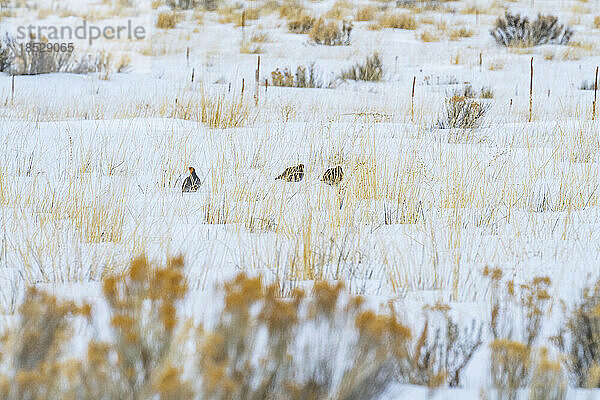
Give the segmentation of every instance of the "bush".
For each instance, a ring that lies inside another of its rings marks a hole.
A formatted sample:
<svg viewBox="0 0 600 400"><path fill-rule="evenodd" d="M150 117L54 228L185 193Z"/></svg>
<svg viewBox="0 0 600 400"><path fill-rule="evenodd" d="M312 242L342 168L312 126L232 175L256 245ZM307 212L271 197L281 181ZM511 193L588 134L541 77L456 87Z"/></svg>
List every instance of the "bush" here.
<svg viewBox="0 0 600 400"><path fill-rule="evenodd" d="M596 16L594 19L593 25L595 27L593 28L600 29L600 16Z"/></svg>
<svg viewBox="0 0 600 400"><path fill-rule="evenodd" d="M491 352L491 372L492 382L498 399L514 400L518 398L518 390L525 387L529 386L529 400L564 400L566 396L566 380L560 362L549 358L547 349L543 348L539 351L539 355L535 358L532 348L521 342L504 339L496 339L490 344Z"/></svg>
<svg viewBox="0 0 600 400"><path fill-rule="evenodd" d="M466 38L471 37L474 35L474 31L468 28L463 26L463 27L451 29L448 33L448 36L450 40L458 40L461 38Z"/></svg>
<svg viewBox="0 0 600 400"><path fill-rule="evenodd" d="M463 96L459 96L455 95L447 99L445 103L445 114L443 119L438 122L438 127L445 129L451 129L455 128L462 129L473 129L478 127L480 123L480 119L485 115L489 107L486 105Z"/></svg>
<svg viewBox="0 0 600 400"><path fill-rule="evenodd" d="M27 51L27 44L18 42L11 37L7 37L4 41L4 45L0 47L0 67L13 75L33 75L62 72L79 74L100 73L102 79L108 79L112 72L116 72L120 73L129 71L131 61L129 57L124 56L115 61L110 53L102 51L94 55L89 54L85 55L80 58L74 58L71 52L51 52ZM32 37L30 44L36 42ZM47 40L42 37L42 41Z"/></svg>
<svg viewBox="0 0 600 400"><path fill-rule="evenodd" d="M339 79L345 80L380 81L383 76L383 67L381 59L378 53L373 53L372 55L367 57L364 63L358 63L348 69L343 71L339 76Z"/></svg>
<svg viewBox="0 0 600 400"><path fill-rule="evenodd" d="M325 18L337 20L341 20L350 17L353 10L354 5L347 0L336 0L332 7L324 14Z"/></svg>
<svg viewBox="0 0 600 400"><path fill-rule="evenodd" d="M277 69L271 73L271 85L275 86L284 87L311 88L318 88L322 87L322 82L320 78L320 75L316 69L314 61L307 66L309 67L302 66L298 66L294 76L288 67L281 71Z"/></svg>
<svg viewBox="0 0 600 400"><path fill-rule="evenodd" d="M10 400L19 400L23 399L42 400L50 393L56 393L62 391L66 395L65 385L70 382L66 373L68 366L61 360L61 356L68 342L71 326L71 319L77 316L89 317L89 306L79 307L72 302L60 301L54 297L43 293L31 287L26 293L24 301L18 311L20 317L17 327L9 332L2 340L2 352L5 370L9 371L4 375L0 375L0 398Z"/></svg>
<svg viewBox="0 0 600 400"><path fill-rule="evenodd" d="M4 42L0 41L0 72L8 72L12 63L14 58L13 54L10 49Z"/></svg>
<svg viewBox="0 0 600 400"><path fill-rule="evenodd" d="M280 299L278 285L263 286L259 279L249 279L242 275L225 285L225 305L218 323L200 339L199 371L209 379L202 379L201 398L231 399L254 398L258 399L271 398L286 399L309 398L374 399L383 393L394 380L394 372L407 367L407 343L410 338L410 331L393 317L385 317L363 309L363 301L358 298L343 299L341 295L342 285L333 286L323 282L315 283L313 298L308 298L302 291L293 291L290 300ZM263 331L268 345L257 347L254 342ZM302 357L292 357L297 351ZM269 360L268 363L255 360ZM316 337L323 339L315 342Z"/></svg>
<svg viewBox="0 0 600 400"><path fill-rule="evenodd" d="M186 10L194 9L197 7L201 7L209 11L213 11L217 9L221 1L222 0L167 0L167 4L171 9Z"/></svg>
<svg viewBox="0 0 600 400"><path fill-rule="evenodd" d="M307 12L300 0L284 0L279 7L279 16L283 18L290 19L295 19L299 18L302 14L307 14Z"/></svg>
<svg viewBox="0 0 600 400"><path fill-rule="evenodd" d="M580 90L595 90L595 86L596 86L595 80L589 80L591 81L585 80L580 84L579 89Z"/></svg>
<svg viewBox="0 0 600 400"><path fill-rule="evenodd" d="M12 75L33 75L57 72L68 72L71 65L71 58L73 53L69 52L55 52L27 51L27 43L19 43L14 38L7 36L5 39L5 45L10 55L5 55L5 61L11 60L10 71ZM31 38L30 43L47 41L45 38L39 39Z"/></svg>
<svg viewBox="0 0 600 400"><path fill-rule="evenodd" d="M440 11L440 10L445 11L442 3L449 1L456 1L454 0L396 0L396 6L401 7L415 9L419 10Z"/></svg>
<svg viewBox="0 0 600 400"><path fill-rule="evenodd" d="M315 18L307 14L304 13L297 17L298 18L293 19L288 22L288 30L292 33L301 34L305 34L310 32L314 25L316 20Z"/></svg>
<svg viewBox="0 0 600 400"><path fill-rule="evenodd" d="M551 15L547 16L542 15L538 15L537 19L532 22L526 17L522 17L518 14L514 15L507 12L504 17L499 17L496 22L494 28L490 32L498 44L505 46L516 47L528 47L546 44L559 44L563 45L568 43L573 33L571 29L558 23L557 17Z"/></svg>
<svg viewBox="0 0 600 400"><path fill-rule="evenodd" d="M72 342L73 318L92 319L94 309L88 305L77 305L31 289L19 311L20 324L8 332L2 349L5 375L0 377L0 394L3 399L13 400L54 398L111 399L280 399L289 400L301 398L377 399L394 383L396 372L405 373L410 366L408 349L412 333L392 313L385 315L370 311L362 298L343 294L343 285L315 282L311 296L295 289L287 300L281 298L279 284L264 285L260 278L249 278L242 274L224 285L222 305L213 324L195 327L178 315L177 308L188 292L184 276L184 264L181 258L169 259L164 267L155 267L144 258L137 258L124 273L105 278L102 292L108 318L99 318L100 330L110 332L110 341L90 340L85 352L75 359L68 359L67 346ZM186 367L190 381L183 379Z"/></svg>
<svg viewBox="0 0 600 400"><path fill-rule="evenodd" d="M355 16L355 20L358 21L371 21L375 16L377 12L377 8L374 6L363 6L356 11Z"/></svg>
<svg viewBox="0 0 600 400"><path fill-rule="evenodd" d="M440 36L434 31L428 30L430 29L425 29L419 36L420 40L424 42L436 42L440 40Z"/></svg>
<svg viewBox="0 0 600 400"><path fill-rule="evenodd" d="M524 343L530 349L535 343L541 331L544 318L551 304L551 299L548 292L551 282L549 278L543 276L535 277L529 282L516 286L513 281L508 281L504 293L500 288L500 281L502 277L502 271L498 269L490 269L486 267L483 275L490 278L492 287L492 307L490 327L493 339L502 339L506 338Z"/></svg>
<svg viewBox="0 0 600 400"><path fill-rule="evenodd" d="M124 56L117 60L114 60L112 54L108 52L102 51L95 56L89 55L85 56L80 59L74 61L68 68L68 72L78 74L99 73L101 78L101 79L108 80L112 72L123 73L129 72L131 68L131 61L128 56Z"/></svg>
<svg viewBox="0 0 600 400"><path fill-rule="evenodd" d="M548 292L551 282L548 277L535 277L529 282L516 286L512 280L507 282L505 291L501 290L502 271L498 269L490 269L486 267L483 274L491 280L491 290L492 304L490 316L490 332L494 340L490 344L490 370L492 383L497 393L496 398L511 400L516 399L518 390L528 385L535 386L548 377L552 372L544 369L543 365L538 364L538 369L535 364L535 345L543 326L544 318L551 306L551 299Z"/></svg>
<svg viewBox="0 0 600 400"><path fill-rule="evenodd" d="M480 93L480 98L486 99L490 99L494 98L494 92L492 88L488 86L486 87L482 87Z"/></svg>
<svg viewBox="0 0 600 400"><path fill-rule="evenodd" d="M245 54L260 54L263 52L263 48L260 44L252 43L248 41L243 41L240 45L240 53Z"/></svg>
<svg viewBox="0 0 600 400"><path fill-rule="evenodd" d="M490 345L491 355L490 360L492 384L496 390L498 399L515 400L517 397L518 389L524 387L528 381L530 366L530 348L523 343L506 339L496 339Z"/></svg>
<svg viewBox="0 0 600 400"><path fill-rule="evenodd" d="M473 98L477 97L477 95L475 91L472 86L473 85L467 84L465 86L461 88L455 89L452 95L454 97L458 97Z"/></svg>
<svg viewBox="0 0 600 400"><path fill-rule="evenodd" d="M453 97L463 97L471 99L475 98L490 99L494 98L494 93L492 87L482 87L479 92L474 89L471 84L466 84L464 87L454 90L452 94Z"/></svg>
<svg viewBox="0 0 600 400"><path fill-rule="evenodd" d="M169 7L173 9L177 9L186 10L195 8L198 4L199 2L195 0L168 0L167 4L168 4Z"/></svg>
<svg viewBox="0 0 600 400"><path fill-rule="evenodd" d="M349 45L351 33L353 26L351 22L343 21L341 26L337 23L332 21L327 22L320 17L315 23L309 33L310 39L315 43L331 46L344 45Z"/></svg>
<svg viewBox="0 0 600 400"><path fill-rule="evenodd" d="M530 385L529 396L529 400L562 400L566 399L566 395L567 383L560 361L551 359L546 348L540 349L535 368L533 372Z"/></svg>
<svg viewBox="0 0 600 400"><path fill-rule="evenodd" d="M470 328L459 329L458 324L449 316L449 306L438 304L428 310L431 313L440 314L433 317L440 317L435 325L439 327L431 337L429 330L430 315L426 320L424 326L411 354L411 373L407 380L412 384L434 387L445 385L456 387L460 385L462 372L482 343L482 325L473 320Z"/></svg>
<svg viewBox="0 0 600 400"><path fill-rule="evenodd" d="M178 20L178 18L177 14L173 12L169 12L165 11L166 12L161 12L158 16L157 22L156 23L156 27L160 29L171 29L175 28Z"/></svg>
<svg viewBox="0 0 600 400"><path fill-rule="evenodd" d="M580 302L571 313L558 335L554 338L560 350L568 355L565 362L574 384L579 387L600 387L600 376L598 368L600 364L600 312L600 280L593 287L584 289Z"/></svg>
<svg viewBox="0 0 600 400"><path fill-rule="evenodd" d="M405 13L397 13L393 14L384 14L379 20L379 24L384 28L404 29L409 30L415 30L417 27L417 23L413 15Z"/></svg>

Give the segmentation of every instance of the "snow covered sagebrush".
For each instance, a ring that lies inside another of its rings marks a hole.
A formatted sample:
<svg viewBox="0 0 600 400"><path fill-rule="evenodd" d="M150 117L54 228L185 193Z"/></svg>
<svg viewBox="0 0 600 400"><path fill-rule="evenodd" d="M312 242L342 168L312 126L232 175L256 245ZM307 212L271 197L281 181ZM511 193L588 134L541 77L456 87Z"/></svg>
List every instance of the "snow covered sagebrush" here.
<svg viewBox="0 0 600 400"><path fill-rule="evenodd" d="M539 14L536 20L532 21L518 14L512 14L508 12L504 16L497 19L495 26L490 32L498 44L505 46L529 47L547 44L559 44L563 45L568 43L573 33L570 28L558 23L558 18L551 15L546 16Z"/></svg>
<svg viewBox="0 0 600 400"><path fill-rule="evenodd" d="M187 10L194 9L200 7L206 10L213 11L217 9L221 2L221 0L167 0L167 4L170 8L178 10Z"/></svg>
<svg viewBox="0 0 600 400"><path fill-rule="evenodd" d="M185 10L192 9L197 6L200 2L201 1L191 0L168 0L167 2L168 6L174 9L180 9Z"/></svg>
<svg viewBox="0 0 600 400"><path fill-rule="evenodd" d="M72 51L35 51L30 46L40 43L49 43L46 38L37 39L32 37L28 43L22 43L7 35L0 47L0 72L6 71L13 75L35 75L64 72L78 74L100 73L102 79L107 80L112 72L129 72L131 60L127 56L123 56L119 59L114 59L110 52L101 51L94 55L88 54L77 58Z"/></svg>
<svg viewBox="0 0 600 400"><path fill-rule="evenodd" d="M458 95L454 95L446 100L444 113L442 117L438 122L438 127L442 129L473 129L478 127L481 119L485 114L489 107L485 104L466 97Z"/></svg>
<svg viewBox="0 0 600 400"><path fill-rule="evenodd" d="M6 44L1 41L0 42L0 72L4 72L8 71L12 63L14 57L12 53Z"/></svg>
<svg viewBox="0 0 600 400"><path fill-rule="evenodd" d="M33 51L27 48L28 44L17 42L14 38L7 36L4 40L6 46L11 54L9 71L14 75L33 75L57 72L68 72L72 64L72 52L57 52ZM30 44L41 41L39 39L31 38ZM45 42L42 37L41 42Z"/></svg>

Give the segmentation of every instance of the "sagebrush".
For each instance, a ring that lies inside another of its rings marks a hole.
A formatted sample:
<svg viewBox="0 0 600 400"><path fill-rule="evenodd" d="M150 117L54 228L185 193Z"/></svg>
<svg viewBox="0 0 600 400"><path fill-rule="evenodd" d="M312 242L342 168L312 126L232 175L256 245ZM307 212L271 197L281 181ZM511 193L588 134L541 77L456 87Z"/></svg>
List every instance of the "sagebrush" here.
<svg viewBox="0 0 600 400"><path fill-rule="evenodd" d="M432 385L459 385L461 372L480 343L481 327L462 330L446 315L447 308L438 306L448 324L443 335L428 336L428 327L415 343L411 331L398 317L399 313L391 307L381 314L368 308L363 297L346 294L343 283L314 282L311 291L293 290L283 299L279 283L265 284L260 277L250 278L242 273L220 288L222 303L218 302L216 318L203 323L193 322L181 314L179 305L190 295L184 275L185 266L182 257L168 259L164 266L157 266L140 256L125 271L104 277L101 296L108 318L97 319L97 306L58 299L35 289L29 289L19 310L18 323L5 335L0 348L2 367L0 375L0 393L3 399L118 399L130 400L156 398L167 399L321 399L377 399L395 383L420 382ZM71 353L75 320L94 326L84 352ZM109 339L98 339L93 332L110 332Z"/></svg>
<svg viewBox="0 0 600 400"><path fill-rule="evenodd" d="M299 65L294 73L287 67L282 70L277 69L271 73L271 85L275 86L284 87L309 88L319 88L323 86L323 83L319 72L316 67L314 62L305 66Z"/></svg>
<svg viewBox="0 0 600 400"><path fill-rule="evenodd" d="M383 64L380 55L377 53L373 53L372 55L368 56L363 63L358 63L341 72L339 78L343 80L351 80L374 81L380 81L383 76Z"/></svg>
<svg viewBox="0 0 600 400"><path fill-rule="evenodd" d="M455 95L446 99L445 104L445 110L443 116L443 118L438 121L438 127L444 129L473 129L479 126L482 118L488 110L489 106L483 103L464 96Z"/></svg>
<svg viewBox="0 0 600 400"><path fill-rule="evenodd" d="M490 32L498 44L511 47L528 47L546 44L559 44L563 45L568 43L573 33L571 29L559 23L557 17L552 15L538 15L537 19L530 21L528 17L521 16L520 14L512 14L508 12L504 16L497 19L495 26Z"/></svg>

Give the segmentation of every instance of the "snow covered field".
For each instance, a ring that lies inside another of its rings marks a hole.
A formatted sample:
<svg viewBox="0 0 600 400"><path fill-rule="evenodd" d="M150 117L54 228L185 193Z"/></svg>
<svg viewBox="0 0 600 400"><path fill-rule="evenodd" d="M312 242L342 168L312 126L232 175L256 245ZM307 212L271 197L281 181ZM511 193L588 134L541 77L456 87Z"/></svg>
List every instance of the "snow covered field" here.
<svg viewBox="0 0 600 400"><path fill-rule="evenodd" d="M600 58L600 0L527 0L513 1L465 0L398 7L394 1L300 1L309 14L354 21L349 45L331 46L315 44L308 35L291 33L280 11L289 1L231 1L228 11L179 10L174 29L156 28L158 13L172 11L167 5L143 1L133 6L114 1L30 0L8 5L0 20L0 32L15 35L20 25L75 26L85 19L98 25L131 21L148 32L145 40L74 40L77 55L110 52L113 60L130 59L129 72L0 76L0 312L11 322L26 286L35 285L62 296L92 300L99 295L102 277L124 270L133 257L143 253L159 263L179 253L185 258L185 275L193 297L182 306L182 313L201 319L211 301L212 289L242 271L279 283L283 296L320 280L343 280L352 294L365 295L372 308L382 311L390 303L402 311L408 325L420 333L424 306L444 302L461 328L475 320L483 324L483 343L463 373L460 390L398 386L398 394L387 393L385 398L479 398L493 398L489 374L490 319L493 287L483 268L503 270L502 283L524 284L539 276L550 277L549 302L535 347L559 352L550 339L564 324L564 311L580 301L581 291L599 279L600 251L600 103L593 118L594 90L580 90L582 82L592 83ZM574 32L569 43L516 48L499 46L489 32L507 10L535 18L538 13L555 15ZM488 110L474 129L440 129L449 100L470 85L477 103ZM275 87L271 72L313 63L324 85L320 88ZM341 72L376 52L382 57L383 77L375 82L337 79ZM380 28L378 18L396 13L410 14L416 23L411 29ZM192 165L203 182L198 192L181 194L181 186ZM274 180L287 166L305 164L302 182ZM326 169L341 165L345 176L340 184L332 187L319 181ZM571 381L568 398L597 398L596 392L573 388ZM359 22L357 12L370 6L372 15ZM530 67L533 58L533 95L530 102ZM242 10L251 16L240 26ZM255 76L260 55L259 85Z"/></svg>

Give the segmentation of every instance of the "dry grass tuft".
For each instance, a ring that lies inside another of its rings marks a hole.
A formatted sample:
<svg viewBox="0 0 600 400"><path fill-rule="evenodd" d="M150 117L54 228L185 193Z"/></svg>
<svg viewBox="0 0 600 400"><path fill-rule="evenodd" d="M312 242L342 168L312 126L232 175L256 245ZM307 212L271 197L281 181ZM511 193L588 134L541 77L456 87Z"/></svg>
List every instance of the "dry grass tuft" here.
<svg viewBox="0 0 600 400"><path fill-rule="evenodd" d="M353 5L347 0L337 0L332 7L332 8L325 13L324 17L328 19L337 20L343 20L351 16L353 9Z"/></svg>
<svg viewBox="0 0 600 400"><path fill-rule="evenodd" d="M380 81L383 77L383 64L379 54L374 52L372 55L368 56L363 63L358 63L347 69L341 72L338 78L342 80L369 81Z"/></svg>
<svg viewBox="0 0 600 400"><path fill-rule="evenodd" d="M177 24L178 20L178 15L174 12L170 12L166 11L160 13L157 18L156 27L160 29L164 29L166 30L175 28Z"/></svg>
<svg viewBox="0 0 600 400"><path fill-rule="evenodd" d="M386 13L378 20L378 24L383 28L389 28L411 30L415 30L418 26L417 22L415 18L412 14L406 13Z"/></svg>
<svg viewBox="0 0 600 400"><path fill-rule="evenodd" d="M439 35L435 32L431 30L427 29L426 28L419 36L420 40L424 42L436 42L440 40L441 39Z"/></svg>
<svg viewBox="0 0 600 400"><path fill-rule="evenodd" d="M254 41L243 41L240 45L240 53L245 54L260 54L264 52L263 48L260 44L254 43L252 42Z"/></svg>
<svg viewBox="0 0 600 400"><path fill-rule="evenodd" d="M350 43L353 26L351 22L343 21L341 25L333 21L326 22L323 18L319 18L315 23L309 33L309 37L314 43L331 46L349 45Z"/></svg>
<svg viewBox="0 0 600 400"><path fill-rule="evenodd" d="M298 17L288 20L288 30L292 33L302 34L306 34L310 32L316 22L316 18L313 17L307 14L302 13Z"/></svg>
<svg viewBox="0 0 600 400"><path fill-rule="evenodd" d="M285 18L289 20L292 19L296 19L302 15L307 13L307 11L299 0L284 0L284 2L280 5L279 10L279 15L281 18Z"/></svg>
<svg viewBox="0 0 600 400"><path fill-rule="evenodd" d="M377 7L369 5L368 6L364 6L357 9L355 13L355 20L358 21L370 21L374 19L377 14Z"/></svg>
<svg viewBox="0 0 600 400"><path fill-rule="evenodd" d="M474 31L468 28L463 26L464 27L450 29L448 32L448 37L449 39L455 41L464 38L472 37L474 35Z"/></svg>
<svg viewBox="0 0 600 400"><path fill-rule="evenodd" d="M323 83L320 77L320 73L317 71L315 63L311 63L307 66L298 66L294 75L289 68L284 68L283 71L277 69L271 73L271 86L306 88L317 88L322 87Z"/></svg>
<svg viewBox="0 0 600 400"><path fill-rule="evenodd" d="M169 7L173 9L186 10L192 9L198 6L202 3L206 3L206 2L199 0L167 0L167 4ZM124 1L128 1L129 3L129 0L122 0ZM153 7L156 8L158 7Z"/></svg>
<svg viewBox="0 0 600 400"><path fill-rule="evenodd" d="M498 71L504 69L505 65L505 61L502 59L498 59L491 62L490 63L488 67L489 70L492 71Z"/></svg>
<svg viewBox="0 0 600 400"><path fill-rule="evenodd" d="M251 102L241 93L239 94L232 93L228 94L224 93L210 94L203 90L196 94L184 95L174 100L169 99L165 99L163 104L159 107L158 111L159 115L205 123L208 127L223 129L240 127L252 122L254 117L251 112L252 108Z"/></svg>

